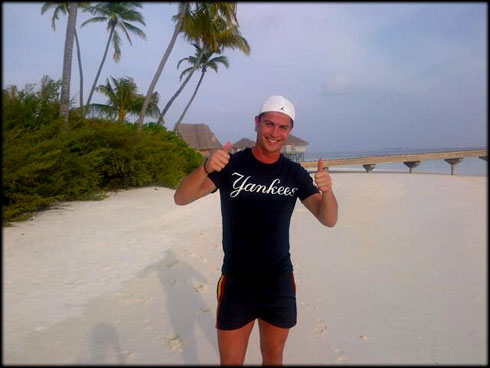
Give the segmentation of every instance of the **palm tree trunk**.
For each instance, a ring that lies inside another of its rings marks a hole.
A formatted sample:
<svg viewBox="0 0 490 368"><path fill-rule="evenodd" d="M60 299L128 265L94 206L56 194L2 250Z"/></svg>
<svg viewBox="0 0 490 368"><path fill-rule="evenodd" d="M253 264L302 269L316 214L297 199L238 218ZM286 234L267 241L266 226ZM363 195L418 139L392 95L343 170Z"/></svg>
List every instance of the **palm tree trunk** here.
<svg viewBox="0 0 490 368"><path fill-rule="evenodd" d="M147 92L142 108L139 118L138 125L138 131L141 131L144 119L145 114L151 98L153 91L167 61L176 41L177 37L181 30L182 23L186 12L189 5L188 3L184 3L181 11L179 15L179 19L176 25L170 42L164 54L155 74Z"/></svg>
<svg viewBox="0 0 490 368"><path fill-rule="evenodd" d="M204 68L201 74L201 76L193 94L191 98L180 117L179 118L175 126L174 130L175 132L175 130L179 123L180 124L184 117L187 111L194 99L200 86L204 76L206 72L206 69Z"/></svg>
<svg viewBox="0 0 490 368"><path fill-rule="evenodd" d="M100 65L97 73L92 87L87 101L87 105L89 105L91 101L92 96L95 89L96 84L106 58L110 43L114 31L115 25L116 24L114 24L111 29L107 43L103 57L102 61Z"/></svg>
<svg viewBox="0 0 490 368"><path fill-rule="evenodd" d="M82 116L83 118L84 116L83 93L83 73L81 59L81 54L78 36L76 30L74 34L75 38L75 41L77 49L77 53L79 69L80 79L80 105Z"/></svg>
<svg viewBox="0 0 490 368"><path fill-rule="evenodd" d="M69 3L69 13L65 41L63 64L62 81L60 103L60 115L64 120L64 132L68 132L68 125L70 102L70 87L71 77L72 55L73 50L74 36L76 29L77 3Z"/></svg>
<svg viewBox="0 0 490 368"><path fill-rule="evenodd" d="M182 91L192 76L195 70L199 67L202 57L204 53L205 49L203 48L193 68L189 73L184 81L176 92L167 103L163 110L162 111L159 118L157 122L157 124L161 124L167 111L173 102L176 98Z"/></svg>

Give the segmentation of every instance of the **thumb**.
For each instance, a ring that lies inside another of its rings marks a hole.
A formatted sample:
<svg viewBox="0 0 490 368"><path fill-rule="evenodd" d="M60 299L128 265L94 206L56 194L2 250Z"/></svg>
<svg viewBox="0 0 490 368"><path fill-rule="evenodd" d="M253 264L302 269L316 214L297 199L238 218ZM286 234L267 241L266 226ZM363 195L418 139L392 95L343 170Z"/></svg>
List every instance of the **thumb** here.
<svg viewBox="0 0 490 368"><path fill-rule="evenodd" d="M323 160L320 158L318 161L318 168L317 172L322 172L324 171L323 166Z"/></svg>
<svg viewBox="0 0 490 368"><path fill-rule="evenodd" d="M231 145L230 141L227 141L223 149L224 152L228 153L229 149L230 151Z"/></svg>

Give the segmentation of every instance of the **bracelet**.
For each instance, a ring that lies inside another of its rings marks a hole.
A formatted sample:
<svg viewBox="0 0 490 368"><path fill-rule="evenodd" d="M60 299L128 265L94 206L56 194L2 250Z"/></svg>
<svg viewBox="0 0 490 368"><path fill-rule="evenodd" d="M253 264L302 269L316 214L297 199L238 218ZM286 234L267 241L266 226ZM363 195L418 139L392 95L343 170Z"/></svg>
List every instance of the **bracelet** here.
<svg viewBox="0 0 490 368"><path fill-rule="evenodd" d="M207 171L205 166L208 161L208 158L206 158L203 165L203 168L207 175L208 173L208 175L211 174Z"/></svg>

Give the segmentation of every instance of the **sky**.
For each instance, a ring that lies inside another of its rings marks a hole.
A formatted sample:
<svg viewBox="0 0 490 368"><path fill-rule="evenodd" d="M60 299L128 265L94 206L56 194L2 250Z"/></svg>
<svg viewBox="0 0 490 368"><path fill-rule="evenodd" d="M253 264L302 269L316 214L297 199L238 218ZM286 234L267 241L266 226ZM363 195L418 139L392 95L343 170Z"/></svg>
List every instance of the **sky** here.
<svg viewBox="0 0 490 368"><path fill-rule="evenodd" d="M239 2L237 13L242 36L246 38L251 48L249 57L238 50L226 49L223 54L229 59L229 69L220 64L217 74L212 69L207 72L198 93L183 122L208 124L222 144L235 142L244 137L255 140L254 120L264 99L271 95L283 95L295 105L296 119L292 134L309 142L307 152L346 152L395 148L487 147L488 7L487 2L435 3L288 3ZM29 83L39 83L43 75L61 80L67 16L60 16L54 32L51 26L52 10L41 16L41 2L3 2L2 7L2 88L15 84L20 89ZM132 47L123 36L119 64L113 60L111 47L97 84L104 84L108 77L132 77L138 87L138 92L145 95L173 33L177 3L144 3L141 9L146 25L135 24L147 34L146 41L131 33ZM77 28L81 45L85 102L93 83L108 37L105 23L94 23L79 27L91 15L78 11ZM180 35L154 90L159 93L161 109L180 86L179 76L186 63L177 69L177 61L194 54L194 48ZM200 74L196 73L168 111L165 124L171 130L194 91ZM70 94L79 103L79 75L76 53L74 48ZM92 102L106 103L106 97L95 92Z"/></svg>

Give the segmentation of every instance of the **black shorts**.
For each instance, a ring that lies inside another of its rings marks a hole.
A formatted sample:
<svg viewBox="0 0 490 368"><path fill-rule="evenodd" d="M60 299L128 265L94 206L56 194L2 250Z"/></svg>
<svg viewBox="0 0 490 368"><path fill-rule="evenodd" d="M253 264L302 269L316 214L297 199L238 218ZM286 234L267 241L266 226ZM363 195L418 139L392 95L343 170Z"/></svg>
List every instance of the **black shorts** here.
<svg viewBox="0 0 490 368"><path fill-rule="evenodd" d="M290 328L294 326L297 320L296 297L296 288L293 271L287 271L276 275L259 278L254 278L224 274L220 277L217 287L217 297L218 301L216 329L229 330L240 328L257 318L259 318L275 326L283 328Z"/></svg>

